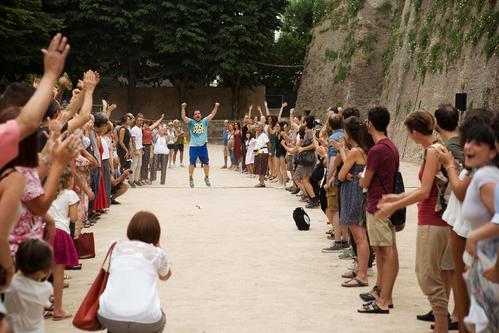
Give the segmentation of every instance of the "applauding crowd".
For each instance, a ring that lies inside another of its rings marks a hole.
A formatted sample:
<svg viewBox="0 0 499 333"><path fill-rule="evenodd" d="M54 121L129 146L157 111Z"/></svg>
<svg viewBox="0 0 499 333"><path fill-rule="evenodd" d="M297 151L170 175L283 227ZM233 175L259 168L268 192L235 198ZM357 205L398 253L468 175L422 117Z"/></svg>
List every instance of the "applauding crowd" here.
<svg viewBox="0 0 499 333"><path fill-rule="evenodd" d="M327 110L326 122L323 127L312 115L297 116L291 108L289 120L282 118L284 103L277 117L270 114L265 103L265 113L257 106L260 117L251 117L253 106L244 118L242 129L238 123L225 122L223 131L225 168L246 172L249 177L258 177L257 187L266 187L265 180L276 183L276 188L285 188L305 203L307 208L321 207L331 227L327 233L334 243L321 251L327 253L339 252L339 259L353 259L353 265L341 277L345 279L341 286L349 288L370 286L369 277L375 275L372 267L376 266L376 280L370 291L359 294L362 303L356 310L360 313L389 314L396 301L393 292L399 267L396 233L405 227L405 207L417 203L418 221L416 243L416 276L422 292L428 299L431 310L426 314L417 316L418 320L433 321L432 330L439 333L451 330L482 332L499 332L499 326L499 228L498 224L499 208L499 113L478 108L461 114L451 105L439 105L434 114L424 111L410 113L404 122L409 138L423 149L423 160L418 177L420 186L413 191L404 191L397 146L388 137L390 114L386 108L376 107L367 110L367 117L362 117L357 108L331 108ZM451 293L454 299L454 309L448 309Z"/></svg>
<svg viewBox="0 0 499 333"><path fill-rule="evenodd" d="M108 118L118 106L103 101L103 109L92 113L94 91L100 80L99 72L88 70L73 90L69 101L64 101L64 92L71 82L65 77L60 77L70 48L66 37L57 33L47 49L42 50L44 58L44 74L31 85L20 83L13 83L7 86L0 96L0 220L0 288L4 296L0 306L0 332L44 332L44 319L63 320L72 317L63 307L63 289L69 287L67 269L82 269L79 259L95 256L94 248L85 247L93 234L82 231L96 223L128 188L149 184L149 165L161 164L163 184L167 162L173 163L178 151L181 166L183 158L183 132L177 121L167 130L161 124L163 116L155 122L126 114L117 128ZM123 272L113 265L109 272L111 286L101 298L99 312L100 323L116 332L123 331L120 327L133 324L141 332L160 332L164 327L165 317L161 310L157 293L148 292L150 304L135 302L124 306L116 293L138 291L143 300L143 292L136 288L150 289L152 271L162 280L167 280L171 274L164 251L159 247L160 226L155 216L147 212L139 212L131 221L128 232L128 240L115 243L110 251L112 260L127 262L132 255L145 274L124 271L126 275L135 274L134 288L120 291L124 284L117 282ZM171 158L150 158L156 145L155 155L169 154L168 145L172 151ZM155 168L151 168L151 178L155 177ZM160 139L169 134L168 141Z"/></svg>

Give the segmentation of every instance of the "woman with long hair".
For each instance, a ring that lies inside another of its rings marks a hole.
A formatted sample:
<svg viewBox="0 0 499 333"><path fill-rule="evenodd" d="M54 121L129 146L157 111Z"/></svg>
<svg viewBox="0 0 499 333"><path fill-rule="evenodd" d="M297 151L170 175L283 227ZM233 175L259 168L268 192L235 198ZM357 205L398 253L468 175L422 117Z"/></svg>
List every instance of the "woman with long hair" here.
<svg viewBox="0 0 499 333"><path fill-rule="evenodd" d="M275 129L277 141L275 152L275 156L277 165L279 184L278 188L285 188L287 181L288 176L287 175L286 153L286 149L280 144L281 140L285 140L286 134L288 127L287 122L281 121L276 124Z"/></svg>
<svg viewBox="0 0 499 333"><path fill-rule="evenodd" d="M368 132L367 126L358 117L354 116L348 119L345 123L345 133L344 137L340 142L332 141L341 156L343 163L338 175L338 179L341 183L339 196L340 198L340 225L349 227L357 248L357 267L355 271L345 273L341 276L349 280L341 284L344 287L362 287L368 285L368 278L367 274L370 251L367 236L365 217L365 197L362 189L359 184L359 173L363 172L366 162L368 151L372 145L372 140ZM352 148L347 152L345 143Z"/></svg>
<svg viewBox="0 0 499 333"><path fill-rule="evenodd" d="M242 164L242 137L241 126L239 122L235 122L234 125L234 148L233 146L234 157L237 164L235 170L236 171L240 170L240 168Z"/></svg>

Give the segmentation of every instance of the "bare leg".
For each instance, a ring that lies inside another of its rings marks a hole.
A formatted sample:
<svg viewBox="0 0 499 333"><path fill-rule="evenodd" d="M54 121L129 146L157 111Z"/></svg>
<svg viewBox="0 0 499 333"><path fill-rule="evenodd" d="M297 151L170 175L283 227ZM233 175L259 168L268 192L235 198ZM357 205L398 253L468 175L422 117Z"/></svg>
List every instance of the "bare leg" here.
<svg viewBox="0 0 499 333"><path fill-rule="evenodd" d="M53 268L53 277L54 299L54 317L60 317L66 315L62 307L63 288L64 280L64 265L55 264Z"/></svg>
<svg viewBox="0 0 499 333"><path fill-rule="evenodd" d="M357 246L357 254L358 262L357 279L363 282L368 282L367 272L369 255L369 246L367 240L366 231L363 227L359 226L349 226Z"/></svg>
<svg viewBox="0 0 499 333"><path fill-rule="evenodd" d="M308 176L306 177L304 177L302 181L303 187L305 188L306 192L312 200L313 199L315 198L315 193L312 186L310 182L310 177Z"/></svg>

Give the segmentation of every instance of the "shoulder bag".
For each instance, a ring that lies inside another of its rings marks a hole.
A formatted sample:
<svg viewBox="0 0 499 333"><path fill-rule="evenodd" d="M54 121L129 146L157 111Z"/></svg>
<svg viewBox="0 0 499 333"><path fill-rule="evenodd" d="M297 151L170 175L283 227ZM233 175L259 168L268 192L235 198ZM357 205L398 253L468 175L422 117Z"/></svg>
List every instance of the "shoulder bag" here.
<svg viewBox="0 0 499 333"><path fill-rule="evenodd" d="M82 302L76 314L75 315L72 323L77 328L88 331L96 331L104 329L97 319L97 313L99 305L99 298L106 288L111 260L111 255L116 243L115 241L110 247L101 266L98 274ZM104 265L109 257L107 270L104 269Z"/></svg>

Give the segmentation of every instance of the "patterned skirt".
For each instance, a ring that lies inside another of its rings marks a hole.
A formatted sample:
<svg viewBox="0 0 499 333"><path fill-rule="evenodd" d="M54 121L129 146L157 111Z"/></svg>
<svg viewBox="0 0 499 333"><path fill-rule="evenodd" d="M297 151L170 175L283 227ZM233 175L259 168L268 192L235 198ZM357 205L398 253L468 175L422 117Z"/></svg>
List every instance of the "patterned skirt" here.
<svg viewBox="0 0 499 333"><path fill-rule="evenodd" d="M64 265L67 267L71 267L79 265L78 255L73 241L70 235L64 231L56 228L56 233L53 241L54 263L60 265Z"/></svg>

